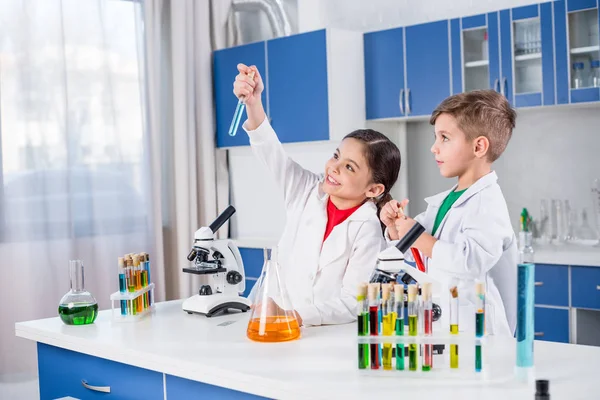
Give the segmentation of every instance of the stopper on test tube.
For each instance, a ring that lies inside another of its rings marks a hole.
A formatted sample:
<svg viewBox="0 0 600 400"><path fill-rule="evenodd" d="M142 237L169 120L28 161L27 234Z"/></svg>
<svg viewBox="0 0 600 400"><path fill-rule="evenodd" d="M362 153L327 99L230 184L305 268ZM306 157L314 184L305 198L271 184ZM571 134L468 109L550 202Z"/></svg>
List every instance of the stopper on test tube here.
<svg viewBox="0 0 600 400"><path fill-rule="evenodd" d="M394 297L396 302L400 302L403 301L404 290L404 286L399 284L395 284L394 287Z"/></svg>
<svg viewBox="0 0 600 400"><path fill-rule="evenodd" d="M380 287L380 283L370 283L368 287L368 299L371 300L376 300L379 292Z"/></svg>
<svg viewBox="0 0 600 400"><path fill-rule="evenodd" d="M416 284L412 284L408 286L408 301L411 302L415 301L417 296L417 293L418 289Z"/></svg>
<svg viewBox="0 0 600 400"><path fill-rule="evenodd" d="M368 287L367 283L362 283L359 285L357 298L360 299L365 299L367 296Z"/></svg>
<svg viewBox="0 0 600 400"><path fill-rule="evenodd" d="M432 293L432 283L430 282L425 282L427 283L423 283L421 289L421 294L424 301L429 300L431 299Z"/></svg>
<svg viewBox="0 0 600 400"><path fill-rule="evenodd" d="M383 284L381 285L382 289L382 299L383 301L387 301L389 299L392 287L392 284L388 283L387 284Z"/></svg>

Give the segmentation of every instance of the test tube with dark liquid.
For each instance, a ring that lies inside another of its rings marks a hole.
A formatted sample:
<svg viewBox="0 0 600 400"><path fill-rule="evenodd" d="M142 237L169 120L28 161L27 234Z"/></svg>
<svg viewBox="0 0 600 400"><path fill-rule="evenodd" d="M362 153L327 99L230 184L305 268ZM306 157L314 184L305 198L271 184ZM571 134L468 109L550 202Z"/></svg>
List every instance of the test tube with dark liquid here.
<svg viewBox="0 0 600 400"><path fill-rule="evenodd" d="M380 289L380 283L370 283L368 289L369 309L370 336L379 336L379 302L378 297ZM379 369L381 363L380 360L379 344L374 343L370 345L371 361L371 369Z"/></svg>

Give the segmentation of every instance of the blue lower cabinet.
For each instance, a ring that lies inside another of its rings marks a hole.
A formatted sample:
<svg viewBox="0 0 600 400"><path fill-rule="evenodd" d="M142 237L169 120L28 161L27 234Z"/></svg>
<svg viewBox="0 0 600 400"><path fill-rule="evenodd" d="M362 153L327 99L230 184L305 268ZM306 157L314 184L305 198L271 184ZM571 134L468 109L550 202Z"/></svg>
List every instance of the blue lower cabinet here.
<svg viewBox="0 0 600 400"><path fill-rule="evenodd" d="M569 286L568 266L562 265L536 264L535 267L535 305L544 305L569 307Z"/></svg>
<svg viewBox="0 0 600 400"><path fill-rule="evenodd" d="M54 399L69 396L80 399L121 399L160 400L164 399L163 374L158 372L148 370L92 356L48 345L40 343L37 344L38 357L40 399ZM110 393L101 392L85 387L82 381L93 387L110 388Z"/></svg>
<svg viewBox="0 0 600 400"><path fill-rule="evenodd" d="M213 399L225 400L238 399L264 399L266 398L254 395L221 387L169 375L166 375L166 391L168 400L182 400Z"/></svg>
<svg viewBox="0 0 600 400"><path fill-rule="evenodd" d="M551 308L535 307L534 325L535 337L536 340L569 343L569 311L566 309L555 309Z"/></svg>
<svg viewBox="0 0 600 400"><path fill-rule="evenodd" d="M572 307L577 308L593 309L600 310L600 267L572 266L571 273L572 297L571 299Z"/></svg>

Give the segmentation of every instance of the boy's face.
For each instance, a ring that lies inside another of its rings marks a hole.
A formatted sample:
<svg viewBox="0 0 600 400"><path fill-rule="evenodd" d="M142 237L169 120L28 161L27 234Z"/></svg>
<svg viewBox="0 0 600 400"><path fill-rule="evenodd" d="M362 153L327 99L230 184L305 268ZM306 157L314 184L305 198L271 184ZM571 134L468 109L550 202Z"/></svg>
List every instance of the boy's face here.
<svg viewBox="0 0 600 400"><path fill-rule="evenodd" d="M352 138L346 138L341 143L332 156L327 162L325 168L325 178L323 186L323 190L332 197L336 197L345 200L354 200L361 203L366 197L371 197L375 185L371 183L371 172L364 154L363 143L356 139Z"/></svg>
<svg viewBox="0 0 600 400"><path fill-rule="evenodd" d="M466 171L476 158L474 141L468 140L463 132L459 129L455 118L448 114L443 113L436 118L435 127L435 141L430 150L434 155L442 176L449 178L460 176Z"/></svg>

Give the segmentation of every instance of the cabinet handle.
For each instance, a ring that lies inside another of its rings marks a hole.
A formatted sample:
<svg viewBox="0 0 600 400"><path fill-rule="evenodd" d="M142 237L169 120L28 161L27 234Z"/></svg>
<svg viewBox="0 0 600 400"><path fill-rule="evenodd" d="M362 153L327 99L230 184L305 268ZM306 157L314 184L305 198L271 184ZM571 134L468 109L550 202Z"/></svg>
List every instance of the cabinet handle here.
<svg viewBox="0 0 600 400"><path fill-rule="evenodd" d="M543 282L535 282L535 284L533 285L538 286L543 286Z"/></svg>
<svg viewBox="0 0 600 400"><path fill-rule="evenodd" d="M507 78L505 77L502 78L501 93L502 95L506 96L507 88L508 90L507 83Z"/></svg>
<svg viewBox="0 0 600 400"><path fill-rule="evenodd" d="M403 105L404 99L404 89L401 89L399 95L399 107L401 114L404 114L404 103Z"/></svg>
<svg viewBox="0 0 600 400"><path fill-rule="evenodd" d="M496 80L495 78L493 89L497 92L499 93L500 91L500 82L498 78Z"/></svg>
<svg viewBox="0 0 600 400"><path fill-rule="evenodd" d="M406 113L407 115L411 113L410 102L410 89L406 89L406 94L405 99L406 97Z"/></svg>
<svg viewBox="0 0 600 400"><path fill-rule="evenodd" d="M536 337L542 337L544 336L544 332L535 332L534 335Z"/></svg>
<svg viewBox="0 0 600 400"><path fill-rule="evenodd" d="M81 384L87 389L98 392L109 393L111 392L111 390L110 386L97 386L89 385L86 381L82 379Z"/></svg>

